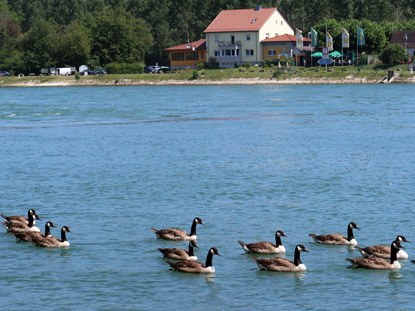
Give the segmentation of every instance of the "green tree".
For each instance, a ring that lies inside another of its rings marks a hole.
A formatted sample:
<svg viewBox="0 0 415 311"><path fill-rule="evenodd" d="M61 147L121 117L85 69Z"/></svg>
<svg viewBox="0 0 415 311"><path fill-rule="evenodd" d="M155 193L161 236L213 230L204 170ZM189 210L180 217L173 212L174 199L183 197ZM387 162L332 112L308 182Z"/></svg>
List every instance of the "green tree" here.
<svg viewBox="0 0 415 311"><path fill-rule="evenodd" d="M382 52L380 55L380 58L383 63L387 65L394 65L398 64L406 58L406 52L404 48L399 44L391 44L393 45L388 45Z"/></svg>
<svg viewBox="0 0 415 311"><path fill-rule="evenodd" d="M57 66L71 65L72 66L78 67L83 64L87 64L90 54L90 45L88 37L84 30L77 22L73 22L65 28L63 32L59 36L56 50L56 54L54 56Z"/></svg>
<svg viewBox="0 0 415 311"><path fill-rule="evenodd" d="M24 60L26 68L25 73L39 71L43 67L49 67L55 65L54 55L56 55L56 48L58 40L56 29L56 27L44 20L40 20L35 23L32 29L22 36L20 46L24 56Z"/></svg>
<svg viewBox="0 0 415 311"><path fill-rule="evenodd" d="M104 15L98 17L96 23L91 31L92 54L99 58L101 64L114 63L128 63L139 62L143 60L153 42L150 30L147 25L143 20L135 18L121 7L117 7L114 11L109 11Z"/></svg>

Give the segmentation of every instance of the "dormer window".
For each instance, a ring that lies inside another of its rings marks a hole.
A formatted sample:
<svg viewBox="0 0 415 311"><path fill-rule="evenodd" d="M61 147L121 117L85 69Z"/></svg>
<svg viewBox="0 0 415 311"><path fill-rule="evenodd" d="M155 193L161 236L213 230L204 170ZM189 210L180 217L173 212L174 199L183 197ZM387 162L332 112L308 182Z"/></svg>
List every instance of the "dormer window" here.
<svg viewBox="0 0 415 311"><path fill-rule="evenodd" d="M252 20L252 23L255 23L257 20L257 18L256 18Z"/></svg>

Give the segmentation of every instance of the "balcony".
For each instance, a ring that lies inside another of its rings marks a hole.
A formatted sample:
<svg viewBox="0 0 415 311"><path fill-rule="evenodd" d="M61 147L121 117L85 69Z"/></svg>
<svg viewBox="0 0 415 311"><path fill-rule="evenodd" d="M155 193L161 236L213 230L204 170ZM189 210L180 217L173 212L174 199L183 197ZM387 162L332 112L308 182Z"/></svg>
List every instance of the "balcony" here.
<svg viewBox="0 0 415 311"><path fill-rule="evenodd" d="M219 42L219 47L232 47L230 48L238 46L240 47L241 45L241 41L219 41L218 44Z"/></svg>

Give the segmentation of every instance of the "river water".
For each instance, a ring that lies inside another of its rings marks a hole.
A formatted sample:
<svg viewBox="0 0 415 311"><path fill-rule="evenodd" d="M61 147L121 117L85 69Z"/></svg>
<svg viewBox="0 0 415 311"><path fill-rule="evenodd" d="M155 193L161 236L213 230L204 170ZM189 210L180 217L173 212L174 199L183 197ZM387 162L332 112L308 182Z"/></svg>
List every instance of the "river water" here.
<svg viewBox="0 0 415 311"><path fill-rule="evenodd" d="M362 310L413 310L415 274L415 265L403 259L401 270L392 272L349 269L345 257L359 257L358 251L341 246L315 245L308 233L345 233L348 222L354 221L361 229L354 232L360 246L388 244L399 234L414 242L415 178L415 107L412 85L314 85L310 86L187 86L0 88L0 211L7 215L26 215L28 208L35 208L42 219L37 224L42 230L47 219L59 226L51 231L59 237L59 228L66 224L73 231L67 235L71 245L68 249L45 249L19 242L0 228L0 283L2 295L1 310L173 310L181 307L193 310ZM192 275L170 271L157 247L187 247L187 243L157 240L150 228L181 228L189 231L192 220L197 216L203 219L205 226L198 226L198 258L204 262L209 247L217 247L222 256L214 256L215 275ZM251 255L245 255L238 242L274 241L275 230L283 230L288 237L282 239L287 250L286 257L292 258L295 245L304 244L311 252L302 254L302 260L308 269L305 273L277 273L258 271ZM404 243L411 260L415 257L415 243Z"/></svg>

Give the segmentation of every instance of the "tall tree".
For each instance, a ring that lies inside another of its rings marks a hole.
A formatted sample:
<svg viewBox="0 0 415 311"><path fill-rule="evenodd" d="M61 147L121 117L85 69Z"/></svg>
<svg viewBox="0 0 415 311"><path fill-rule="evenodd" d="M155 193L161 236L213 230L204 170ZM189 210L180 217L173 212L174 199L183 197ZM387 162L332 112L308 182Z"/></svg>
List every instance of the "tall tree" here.
<svg viewBox="0 0 415 311"><path fill-rule="evenodd" d="M131 14L126 12L122 7L118 7L114 10L108 11L105 15L99 16L91 32L92 38L92 53L96 55L102 64L116 62L120 63L124 62L129 63L143 61L145 56L153 42L150 30L147 25L143 20L134 18Z"/></svg>
<svg viewBox="0 0 415 311"><path fill-rule="evenodd" d="M34 24L33 28L22 36L21 41L22 52L24 53L24 58L26 66L25 72L35 72L39 70L43 67L49 67L55 65L55 61L53 57L56 53L56 49L58 38L55 26L44 20L39 20Z"/></svg>

